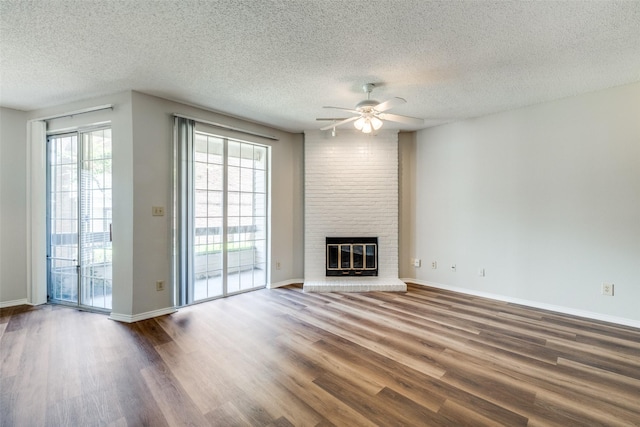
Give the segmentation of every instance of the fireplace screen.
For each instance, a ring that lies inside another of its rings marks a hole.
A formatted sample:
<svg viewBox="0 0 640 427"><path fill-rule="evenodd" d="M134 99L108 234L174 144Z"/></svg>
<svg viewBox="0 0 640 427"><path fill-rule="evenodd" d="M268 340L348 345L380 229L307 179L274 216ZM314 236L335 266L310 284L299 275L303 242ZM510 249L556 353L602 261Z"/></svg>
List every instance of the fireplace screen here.
<svg viewBox="0 0 640 427"><path fill-rule="evenodd" d="M351 275L374 276L378 276L378 259L377 253L378 245L377 238L363 237L342 237L344 238L326 237L326 276L342 276Z"/></svg>

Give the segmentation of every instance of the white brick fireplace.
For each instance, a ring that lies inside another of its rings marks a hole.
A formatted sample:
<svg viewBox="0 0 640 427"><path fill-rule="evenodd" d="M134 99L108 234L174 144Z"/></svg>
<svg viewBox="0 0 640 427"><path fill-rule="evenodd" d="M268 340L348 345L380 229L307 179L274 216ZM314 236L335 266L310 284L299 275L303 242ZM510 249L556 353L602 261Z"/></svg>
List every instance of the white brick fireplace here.
<svg viewBox="0 0 640 427"><path fill-rule="evenodd" d="M396 130L381 130L375 135L368 135L352 130L338 130L337 137L332 137L325 131L305 131L305 291L324 290L349 290L353 291L387 289L392 290L406 290L406 285L398 279L398 139ZM378 278L348 277L331 278L325 276L326 237L356 237L378 237Z"/></svg>

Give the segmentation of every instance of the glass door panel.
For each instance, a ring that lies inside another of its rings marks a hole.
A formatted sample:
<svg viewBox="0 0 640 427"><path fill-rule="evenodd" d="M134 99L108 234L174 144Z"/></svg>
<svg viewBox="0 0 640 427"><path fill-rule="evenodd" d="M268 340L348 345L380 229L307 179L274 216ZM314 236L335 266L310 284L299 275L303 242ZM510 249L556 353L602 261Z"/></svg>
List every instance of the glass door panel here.
<svg viewBox="0 0 640 427"><path fill-rule="evenodd" d="M48 261L49 295L54 300L76 304L78 300L78 199L77 183L78 171L78 139L77 134L68 134L49 139L48 155L49 159L49 207L49 244Z"/></svg>
<svg viewBox="0 0 640 427"><path fill-rule="evenodd" d="M111 129L100 129L90 131L51 136L48 140L48 184L49 188L48 203L48 288L51 301L111 310L112 278L112 248L111 240L112 204Z"/></svg>
<svg viewBox="0 0 640 427"><path fill-rule="evenodd" d="M267 148L258 145L236 141L229 141L229 151L228 160L229 168L228 181L228 218L227 245L229 265L228 274L228 293L234 293L266 286L266 231L264 225L266 221L266 190L267 186L266 161Z"/></svg>
<svg viewBox="0 0 640 427"><path fill-rule="evenodd" d="M224 295L223 270L223 236L224 174L223 139L196 133L194 151L193 183L194 187L194 217L193 262L194 280L192 293L193 301L197 301Z"/></svg>
<svg viewBox="0 0 640 427"><path fill-rule="evenodd" d="M82 297L81 304L98 308L111 309L112 282L112 251L111 234L112 212L112 188L111 129L106 129L82 133L81 204L81 251L81 269Z"/></svg>

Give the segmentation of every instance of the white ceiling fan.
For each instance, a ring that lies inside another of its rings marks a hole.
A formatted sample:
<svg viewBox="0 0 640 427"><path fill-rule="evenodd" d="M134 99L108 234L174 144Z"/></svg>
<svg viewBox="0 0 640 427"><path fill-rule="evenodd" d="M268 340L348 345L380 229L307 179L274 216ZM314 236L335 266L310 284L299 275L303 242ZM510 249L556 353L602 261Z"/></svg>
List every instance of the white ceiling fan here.
<svg viewBox="0 0 640 427"><path fill-rule="evenodd" d="M384 121L391 121L413 125L420 125L424 123L423 119L394 114L386 113L386 111L396 106L406 103L405 99L397 97L392 98L386 101L381 103L375 100L370 99L371 92L376 85L372 83L363 84L363 90L367 95L367 99L358 103L354 109L326 106L322 108L336 109L350 112L357 115L347 118L318 118L315 120L330 120L335 122L332 124L321 128L321 130L333 129L334 133L336 127L349 122L354 122L354 127L364 133L369 133L380 128Z"/></svg>

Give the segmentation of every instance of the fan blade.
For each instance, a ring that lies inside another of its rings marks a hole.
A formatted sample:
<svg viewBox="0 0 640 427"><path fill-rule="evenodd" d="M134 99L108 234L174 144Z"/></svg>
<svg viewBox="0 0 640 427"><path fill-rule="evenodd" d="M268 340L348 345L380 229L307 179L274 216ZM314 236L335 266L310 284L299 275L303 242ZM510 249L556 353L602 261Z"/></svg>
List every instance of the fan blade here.
<svg viewBox="0 0 640 427"><path fill-rule="evenodd" d="M327 130L341 125L347 123L357 120L360 116L355 116L350 118L349 118L341 121L324 127L319 130Z"/></svg>
<svg viewBox="0 0 640 427"><path fill-rule="evenodd" d="M341 121L347 119L344 117L340 117L342 118L316 118L316 121Z"/></svg>
<svg viewBox="0 0 640 427"><path fill-rule="evenodd" d="M383 120L387 120L412 125L421 125L425 123L423 119L406 116L399 115L387 113L383 113L378 115L379 118Z"/></svg>
<svg viewBox="0 0 640 427"><path fill-rule="evenodd" d="M396 106L406 103L406 100L402 98L396 97L381 103L374 107L375 110L379 112L383 112Z"/></svg>
<svg viewBox="0 0 640 427"><path fill-rule="evenodd" d="M356 110L352 109L339 107L327 106L323 106L323 108L333 109L337 109L345 111L348 111L356 114L360 114L360 112Z"/></svg>

